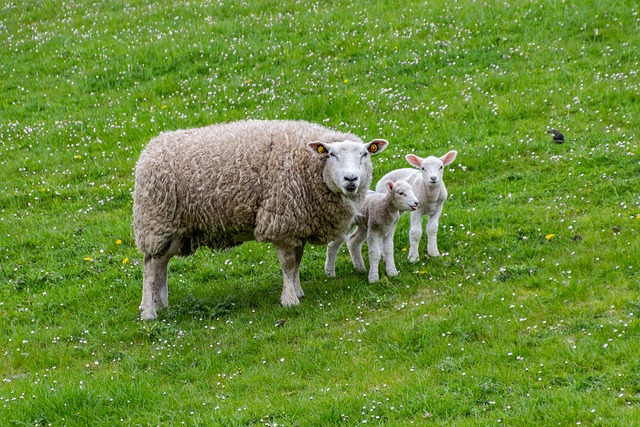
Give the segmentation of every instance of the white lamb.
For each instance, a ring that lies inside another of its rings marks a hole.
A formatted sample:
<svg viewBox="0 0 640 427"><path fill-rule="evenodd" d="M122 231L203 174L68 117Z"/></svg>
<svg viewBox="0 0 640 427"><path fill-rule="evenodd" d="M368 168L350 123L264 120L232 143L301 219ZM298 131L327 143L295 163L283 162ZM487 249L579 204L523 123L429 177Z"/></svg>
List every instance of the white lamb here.
<svg viewBox="0 0 640 427"><path fill-rule="evenodd" d="M345 234L365 199L372 176L371 155L381 153L387 146L387 141L379 139L365 144L355 135L342 133L303 121L266 121L250 120L166 133L153 139L142 153L136 167L136 179L133 197L134 228L137 246L144 255L144 271L142 301L140 307L142 319L156 319L156 309L168 306L167 269L169 260L175 255L190 256L200 245L222 250L249 240L273 243L279 259L283 275L282 306L297 305L304 294L300 285L299 270L305 244L325 244Z"/></svg>
<svg viewBox="0 0 640 427"><path fill-rule="evenodd" d="M359 214L354 219L354 224L358 228L349 236L347 244L355 269L359 272L365 272L366 270L362 254L362 246L365 240L367 241L370 266L368 277L369 282L373 283L379 281L379 263L381 256L385 262L385 269L388 276L395 276L399 273L395 265L393 248L395 228L401 213L408 210L415 211L418 207L418 200L410 184L404 180L393 181L388 180L384 183L387 193L372 193L367 196ZM330 277L335 277L335 260L338 251L343 242L343 238L328 244L325 265L325 273Z"/></svg>
<svg viewBox="0 0 640 427"><path fill-rule="evenodd" d="M416 262L419 258L419 245L422 235L422 215L428 215L428 221L426 229L428 239L427 252L430 256L439 256L437 241L438 222L448 193L443 180L444 167L452 163L458 154L454 149L441 157L430 156L424 159L410 153L405 157L410 164L418 169L406 168L395 170L383 176L376 186L376 192L386 192L386 181L404 179L411 184L419 201L419 208L411 213L410 224L410 246L408 256L409 262Z"/></svg>

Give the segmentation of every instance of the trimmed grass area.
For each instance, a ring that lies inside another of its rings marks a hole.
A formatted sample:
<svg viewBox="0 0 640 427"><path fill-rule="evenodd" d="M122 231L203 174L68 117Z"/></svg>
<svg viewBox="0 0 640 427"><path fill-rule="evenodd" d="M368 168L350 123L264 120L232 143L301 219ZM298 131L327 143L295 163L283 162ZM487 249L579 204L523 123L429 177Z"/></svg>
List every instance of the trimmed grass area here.
<svg viewBox="0 0 640 427"><path fill-rule="evenodd" d="M640 19L636 2L497 1L200 1L90 1L33 0L0 4L0 425L218 425L225 426L386 425L550 425L624 426L640 424L640 152L637 145L640 126ZM346 249L338 255L336 280L323 277L324 247L307 247L300 276L307 297L299 307L284 309L279 304L282 278L273 247L251 242L224 252L199 251L193 257L171 260L169 276L169 306L155 322L139 322L142 270L131 227L133 168L141 150L158 132L246 118L308 120L360 135L363 139L386 138L392 146L374 160L374 180L405 163L406 153L441 155L456 148L459 157L444 173L450 196L440 220L439 243L443 258L422 257L415 265L407 261L409 217L400 218L395 243L399 276L371 285L353 270ZM561 129L566 143L554 144L546 129Z"/></svg>

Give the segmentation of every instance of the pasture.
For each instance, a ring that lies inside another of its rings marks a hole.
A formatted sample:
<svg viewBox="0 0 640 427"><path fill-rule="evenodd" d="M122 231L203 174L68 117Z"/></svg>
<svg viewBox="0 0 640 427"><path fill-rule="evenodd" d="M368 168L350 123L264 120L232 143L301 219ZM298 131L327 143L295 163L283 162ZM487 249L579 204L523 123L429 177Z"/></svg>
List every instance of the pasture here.
<svg viewBox="0 0 640 427"><path fill-rule="evenodd" d="M640 425L640 218L640 19L637 2L628 0L398 1L209 0L171 1L6 0L0 9L0 426L306 426L310 425L449 426L623 426ZM369 139L388 138L390 147L374 159L374 181L393 169L407 166L404 155L459 153L443 176L450 194L441 217L438 241L442 257L427 258L425 235L417 264L407 262L409 216L401 217L394 245L399 276L368 284L366 274L355 274L345 248L338 254L335 280L324 276L325 247L307 246L300 275L306 297L298 307L285 309L278 304L283 279L273 247L253 242L222 252L199 250L193 257L173 259L169 267L169 306L153 323L138 320L143 266L131 232L133 168L144 145L159 132L247 118L309 120ZM565 143L553 143L549 128L561 129Z"/></svg>

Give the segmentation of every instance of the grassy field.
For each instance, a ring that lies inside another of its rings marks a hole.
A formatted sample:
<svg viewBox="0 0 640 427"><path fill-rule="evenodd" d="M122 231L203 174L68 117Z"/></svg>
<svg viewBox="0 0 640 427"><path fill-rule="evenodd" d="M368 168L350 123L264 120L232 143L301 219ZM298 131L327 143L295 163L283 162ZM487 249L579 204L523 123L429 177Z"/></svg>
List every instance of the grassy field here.
<svg viewBox="0 0 640 427"><path fill-rule="evenodd" d="M640 19L637 1L384 1L165 1L6 0L0 6L0 426L184 425L189 426L432 425L437 426L533 425L640 426L640 153L637 142L640 125ZM324 247L307 247L300 276L307 298L294 309L279 306L282 279L273 247L252 242L222 253L201 250L192 257L172 260L169 275L169 307L156 322L139 322L142 268L131 230L133 169L142 147L159 132L245 118L304 119L360 135L364 139L387 138L392 146L375 159L374 179L405 164L404 154L439 155L456 148L459 156L444 174L450 194L440 221L439 244L443 257L406 261L408 217L401 218L395 244L400 275L372 285L354 271L345 250L337 258L337 279L327 280L323 274ZM551 127L562 129L567 142L556 145L545 131Z"/></svg>

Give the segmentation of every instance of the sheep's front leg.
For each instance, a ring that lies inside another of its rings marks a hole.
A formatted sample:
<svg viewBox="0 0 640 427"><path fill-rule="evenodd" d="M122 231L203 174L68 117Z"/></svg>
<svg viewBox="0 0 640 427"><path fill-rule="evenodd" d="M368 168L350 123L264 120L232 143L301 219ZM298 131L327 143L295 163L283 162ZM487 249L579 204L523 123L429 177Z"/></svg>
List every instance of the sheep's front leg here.
<svg viewBox="0 0 640 427"><path fill-rule="evenodd" d="M341 246L345 239L340 239L330 242L327 246L326 257L324 270L327 277L335 277L335 263L337 255Z"/></svg>
<svg viewBox="0 0 640 427"><path fill-rule="evenodd" d="M395 224L385 236L383 242L383 256L385 263L385 270L387 275L392 277L398 275L398 270L396 269L394 257L394 244Z"/></svg>
<svg viewBox="0 0 640 427"><path fill-rule="evenodd" d="M362 255L362 246L367 237L367 232L366 227L358 226L355 231L351 235L348 240L347 245L354 267L357 272L365 272L366 269Z"/></svg>
<svg viewBox="0 0 640 427"><path fill-rule="evenodd" d="M433 215L430 216L427 224L426 229L428 239L427 252L429 256L436 257L441 255L438 250L437 241L437 234L439 226L439 218L442 211L442 204Z"/></svg>
<svg viewBox="0 0 640 427"><path fill-rule="evenodd" d="M304 296L299 279L299 268L303 253L304 246L296 247L282 246L276 245L275 247L280 262L283 275L283 291L281 297L281 304L285 306L299 305L299 298Z"/></svg>
<svg viewBox="0 0 640 427"><path fill-rule="evenodd" d="M410 245L408 257L409 261L413 263L418 261L419 257L419 245L422 235L422 214L419 209L410 213Z"/></svg>

